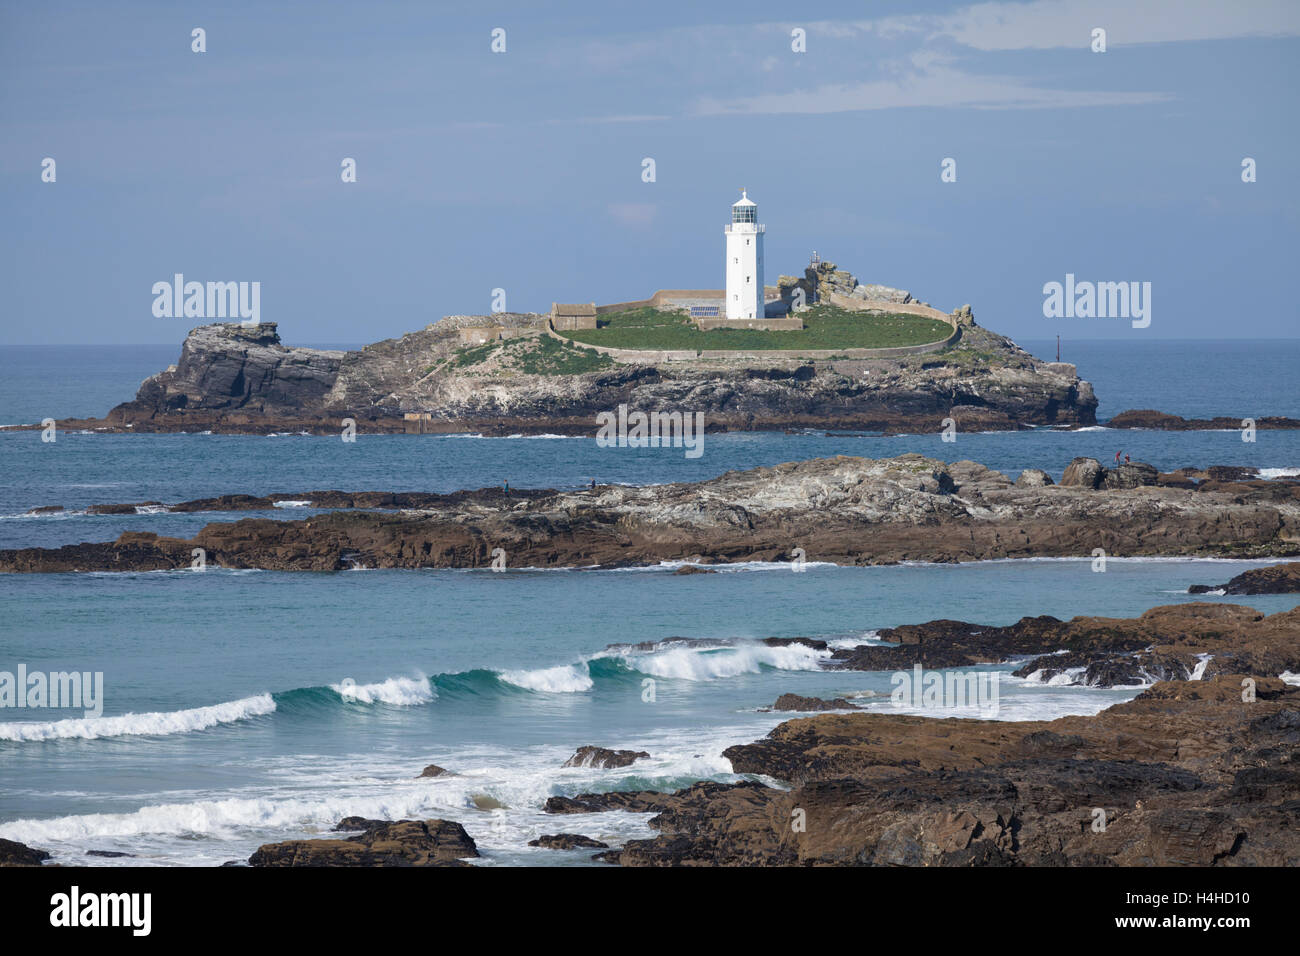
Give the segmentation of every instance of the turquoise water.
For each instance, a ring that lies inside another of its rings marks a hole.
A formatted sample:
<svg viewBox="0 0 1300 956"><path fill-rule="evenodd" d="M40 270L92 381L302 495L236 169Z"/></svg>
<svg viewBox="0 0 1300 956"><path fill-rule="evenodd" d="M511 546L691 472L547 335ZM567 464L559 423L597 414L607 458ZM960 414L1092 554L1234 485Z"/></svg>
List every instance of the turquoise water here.
<svg viewBox="0 0 1300 956"><path fill-rule="evenodd" d="M1233 599L1188 597L1188 584L1221 582L1258 562L1112 559L1102 574L1085 559L862 568L746 564L713 575L673 576L670 567L615 571L361 571L327 574L221 571L0 577L0 669L103 671L105 711L95 719L71 710L0 709L0 836L51 849L61 863L199 865L244 858L261 843L315 833L348 814L382 817L441 816L463 822L491 864L579 864L589 854L529 849L525 842L543 833L576 830L612 843L650 834L642 815L547 818L540 810L546 796L594 789L673 788L700 779L734 780L722 749L763 735L783 717L761 711L783 692L848 697L869 708L888 706L889 673L827 672L811 648L762 646L761 638L807 636L852 645L884 626L944 617L1003 624L1031 614L1128 616L1162 603ZM63 435L51 446L32 433L0 434L0 547L112 538L128 527L185 535L221 515L23 517L29 507L318 489L450 490L488 485L575 487L591 479L637 483L707 478L729 469L836 453L876 456L915 450L947 459L972 458L1013 474L1025 466L1058 472L1074 454L1111 458L1116 442L1162 468L1211 463L1300 467L1300 434L1263 431L1253 446L1231 433L1034 432L1005 434L882 438L765 434L707 436L703 459L689 460L670 450L598 449L591 439L482 439L421 436L363 436L351 446L330 438ZM1137 691L1050 686L1010 679L1004 666L999 719L1017 720L1096 711ZM646 749L652 756L620 771L560 767L578 745ZM1222 393L1270 400L1262 413L1294 414L1295 389L1262 395L1258 366L1242 360ZM106 374L134 377L140 371L95 360L81 370L97 412ZM1113 410L1146 404L1184 414L1237 413L1208 401L1205 410L1165 402L1117 402ZM54 350L45 372L66 383L79 355ZM1237 601L1270 613L1294 606L1294 598L1265 595ZM431 761L457 776L413 779ZM1141 361L1114 345L1107 368ZM90 848L137 854L127 858L85 857ZM643 650L605 650L613 643L658 642ZM22 420L18 413L0 401L0 420ZM92 401L70 389L68 405Z"/></svg>

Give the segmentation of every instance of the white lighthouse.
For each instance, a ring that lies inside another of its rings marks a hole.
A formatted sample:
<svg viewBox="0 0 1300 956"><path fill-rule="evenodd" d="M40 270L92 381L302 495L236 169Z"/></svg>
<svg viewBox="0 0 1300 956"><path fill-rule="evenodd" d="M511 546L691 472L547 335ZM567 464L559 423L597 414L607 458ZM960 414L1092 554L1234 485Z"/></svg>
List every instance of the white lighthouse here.
<svg viewBox="0 0 1300 956"><path fill-rule="evenodd" d="M763 243L765 226L757 222L757 207L742 188L742 198L732 206L731 223L725 226L726 246L726 302L725 315L727 320L762 320L764 316L764 266Z"/></svg>

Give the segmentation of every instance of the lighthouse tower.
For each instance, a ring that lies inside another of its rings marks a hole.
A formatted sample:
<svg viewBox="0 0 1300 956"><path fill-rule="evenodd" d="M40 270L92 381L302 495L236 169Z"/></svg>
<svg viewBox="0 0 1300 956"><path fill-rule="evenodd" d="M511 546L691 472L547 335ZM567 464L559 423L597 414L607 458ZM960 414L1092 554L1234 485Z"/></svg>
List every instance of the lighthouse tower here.
<svg viewBox="0 0 1300 956"><path fill-rule="evenodd" d="M725 228L726 246L726 302L725 315L728 320L762 320L764 316L764 264L763 245L765 226L757 223L757 207L742 188L742 198L733 205L731 221Z"/></svg>

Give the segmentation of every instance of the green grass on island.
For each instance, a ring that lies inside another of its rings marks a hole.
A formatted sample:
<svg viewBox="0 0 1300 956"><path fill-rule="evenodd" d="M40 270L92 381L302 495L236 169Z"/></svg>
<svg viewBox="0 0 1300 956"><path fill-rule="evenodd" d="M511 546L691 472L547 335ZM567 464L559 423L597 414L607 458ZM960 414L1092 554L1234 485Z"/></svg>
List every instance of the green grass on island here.
<svg viewBox="0 0 1300 956"><path fill-rule="evenodd" d="M516 339L490 342L484 345L459 349L449 360L450 368L461 369L495 360L493 364L498 372L540 375L576 375L613 367L613 360L593 350L567 344L547 336L533 336Z"/></svg>
<svg viewBox="0 0 1300 956"><path fill-rule="evenodd" d="M862 348L888 348L926 344L947 338L952 332L951 326L944 322L915 315L855 312L820 303L802 314L805 326L802 330L779 331L740 329L719 329L701 331L690 317L682 313L643 308L600 316L600 328L561 332L567 337L586 344L629 349L658 350L828 350Z"/></svg>

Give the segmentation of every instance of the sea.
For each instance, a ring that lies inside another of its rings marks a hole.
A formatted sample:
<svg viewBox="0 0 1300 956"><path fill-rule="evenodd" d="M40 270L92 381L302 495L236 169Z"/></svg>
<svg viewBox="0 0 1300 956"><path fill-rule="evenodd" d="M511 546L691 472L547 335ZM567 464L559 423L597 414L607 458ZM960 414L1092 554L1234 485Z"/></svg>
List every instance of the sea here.
<svg viewBox="0 0 1300 956"><path fill-rule="evenodd" d="M768 710L781 693L847 698L858 708L894 711L892 674L827 670L828 649L763 643L769 637L813 637L835 648L876 641L879 629L941 617L1005 625L1029 614L1132 616L1156 605L1228 600L1272 614L1296 606L1294 596L1190 596L1189 584L1216 584L1265 561L1110 558L1099 573L1090 557L850 568L753 562L726 566L716 574L674 575L675 565L606 570L268 572L225 570L0 576L0 673L81 672L102 689L94 708L0 707L0 837L43 848L66 864L211 866L243 860L264 843L327 834L342 816L453 819L463 824L480 848L479 865L593 865L590 850L558 851L527 846L542 834L575 830L612 845L653 835L646 814L546 815L546 798L595 791L680 788L699 780L736 781L724 749L755 740L792 715ZM65 432L45 443L38 432L0 432L0 549L111 540L126 529L188 536L208 522L250 517L250 513L87 515L88 504L183 500L232 493L304 495L269 517L303 517L313 489L450 491L491 486L574 488L592 481L638 485L700 480L731 470L836 454L881 457L914 451L951 461L969 458L1013 476L1033 466L1057 477L1075 455L1110 461L1118 450L1160 468L1248 464L1267 476L1300 475L1300 431L1258 431L1250 443L1236 430L1186 432L1114 431L1103 422L1125 408L1152 408L1189 417L1300 415L1300 341L1073 342L1062 352L1097 389L1100 425L1089 429L923 435L741 433L706 435L703 456L688 460L681 449L602 448L591 438L359 435L354 443L314 436L129 435ZM133 395L141 380L176 360L177 347L0 347L0 425L97 415ZM1140 692L1141 686L1105 689L1013 677L1010 665L984 668L1000 689L996 708L969 706L941 714L1020 721L1096 712ZM647 751L650 756L620 769L562 766L581 745ZM1021 342L1040 357L1055 358L1055 342ZM29 510L51 504L65 511L35 516ZM428 763L450 772L420 778Z"/></svg>

